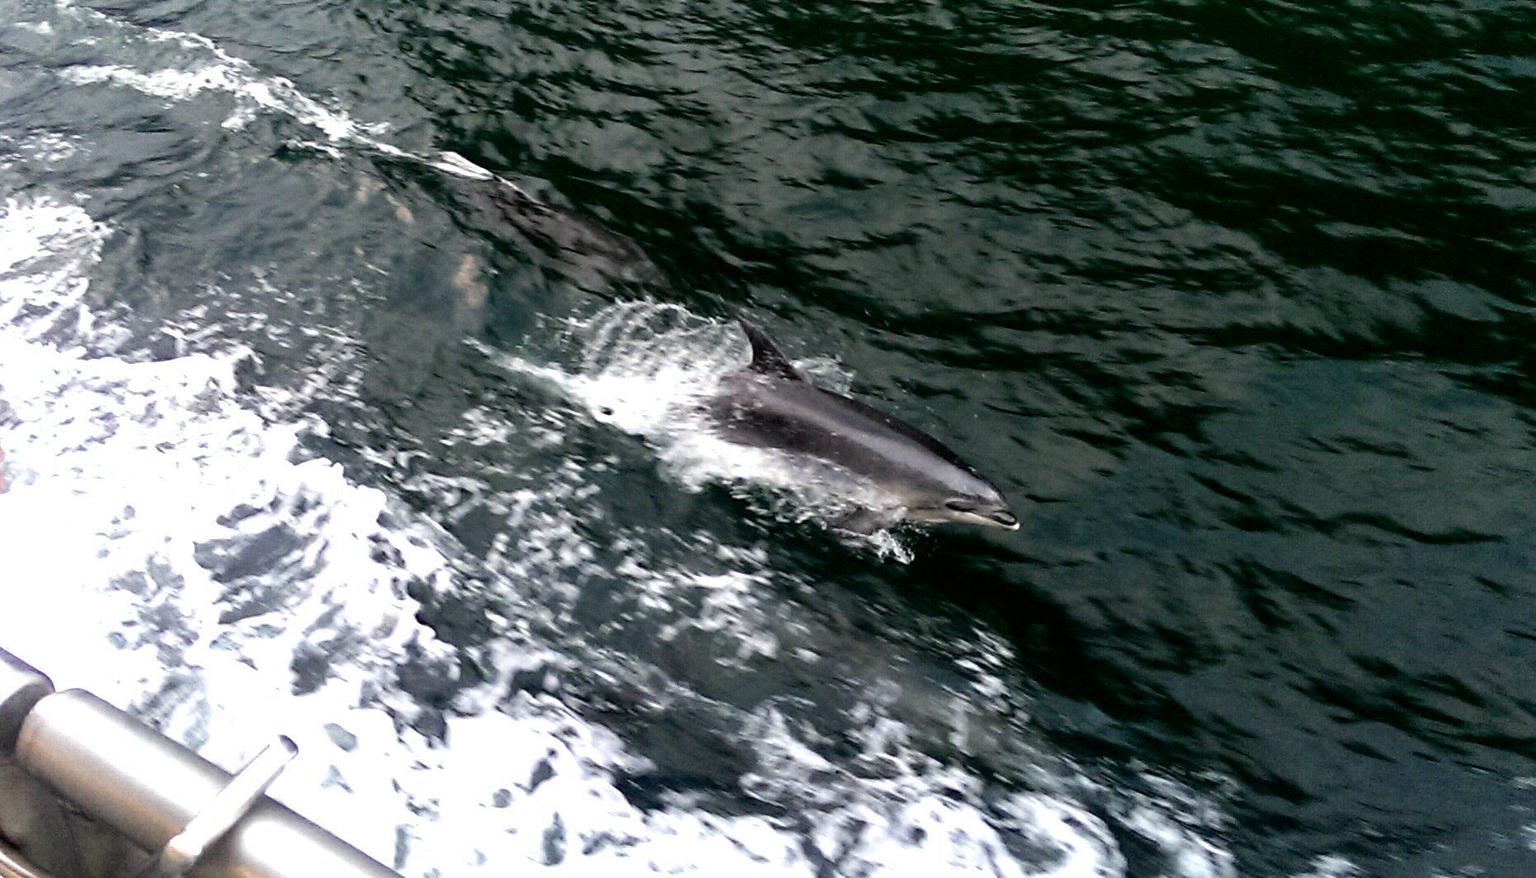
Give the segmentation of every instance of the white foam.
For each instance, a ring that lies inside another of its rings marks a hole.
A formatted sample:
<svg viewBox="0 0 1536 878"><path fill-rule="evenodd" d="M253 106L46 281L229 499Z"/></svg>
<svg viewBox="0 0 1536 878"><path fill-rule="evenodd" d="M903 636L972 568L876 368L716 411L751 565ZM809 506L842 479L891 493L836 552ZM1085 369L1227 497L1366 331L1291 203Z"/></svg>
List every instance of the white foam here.
<svg viewBox="0 0 1536 878"><path fill-rule="evenodd" d="M80 140L78 136L69 136L47 131L31 132L19 141L15 141L0 134L0 141L13 142L21 153L45 165L53 165L72 157L78 153Z"/></svg>
<svg viewBox="0 0 1536 878"><path fill-rule="evenodd" d="M236 111L223 122L224 128L241 129L261 110L280 112L321 131L331 142L351 142L394 155L405 154L374 136L383 126L363 126L344 113L328 109L299 91L287 80L280 77L263 77L255 74L247 62L234 59L215 49L220 60L200 63L188 68L171 68L143 71L121 65L77 65L60 69L59 76L75 84L110 83L129 87L152 96L184 101L208 91L227 93L236 99Z"/></svg>
<svg viewBox="0 0 1536 878"><path fill-rule="evenodd" d="M1189 878L1236 878L1235 862L1231 853L1210 839L1224 828L1225 820L1221 813L1183 788L1163 778L1146 776L1143 781L1156 792L1150 793L1131 791L1123 792L1117 808L1122 824L1157 847L1177 874Z"/></svg>
<svg viewBox="0 0 1536 878"><path fill-rule="evenodd" d="M495 175L487 169L475 164L457 153L444 150L423 159L428 163L440 169L458 176L475 179L486 180L494 179Z"/></svg>
<svg viewBox="0 0 1536 878"><path fill-rule="evenodd" d="M502 698L512 672L560 661L519 641L515 619L495 658L495 680L463 695L446 723L446 747L408 727L420 708L393 680L406 655L446 656L401 585L418 579L447 594L459 587L450 540L379 491L350 483L338 466L297 453L300 424L269 424L239 403L233 374L243 350L136 363L87 353L91 322L72 317L81 345L39 343L39 330L80 312L87 274L108 231L73 204L9 200L0 212L0 358L7 362L0 393L10 411L0 427L10 485L0 501L10 583L0 642L54 675L60 686L82 685L138 713L225 766L240 763L279 731L297 738L303 753L273 793L405 874L499 874L537 862L575 873L813 875L824 857L869 875L914 875L917 868L1005 875L1025 875L976 801L954 801L945 790L978 790L976 780L953 770L871 781L837 769L804 744L771 709L761 716L758 776L743 782L814 789L829 771L839 782L807 801L812 857L800 832L762 817L724 817L677 807L642 812L617 792L614 773L641 765L610 733L582 721L550 695ZM776 654L762 621L765 556L746 551L746 570L670 581L667 571L637 572L636 588L693 590L702 594L703 613L686 623L735 635L741 651L729 661ZM1114 854L1043 798L1015 818L1068 855L1049 875L1113 874ZM275 533L287 542L236 577L210 547L245 551ZM586 545L564 531L539 535L568 545L544 560L523 559L531 576L549 578ZM322 674L296 694L296 658L321 656ZM888 740L870 747L901 746L899 728L876 724ZM497 428L483 422L465 434L492 441ZM543 526L560 531L571 519L551 516Z"/></svg>
<svg viewBox="0 0 1536 878"><path fill-rule="evenodd" d="M767 771L743 780L749 790L776 798L800 799L812 824L811 844L840 874L903 875L976 874L1070 878L1108 878L1124 874L1124 861L1106 825L1087 811L1058 797L1034 793L1017 793L989 806L983 802L983 784L972 775L940 764L906 744L907 727L870 709L862 740L865 752L860 761L879 768L865 776L834 766L804 744L781 714L771 708L761 713L749 736L757 743L759 762ZM999 831L1005 828L1031 855L1021 862Z"/></svg>
<svg viewBox="0 0 1536 878"><path fill-rule="evenodd" d="M477 862L489 872L543 854L542 838L558 818L568 836L565 857L645 872L650 861L709 866L693 859L693 845L734 869L761 870L793 849L791 836L764 837L762 820L745 820L746 854L731 833L735 821L701 815L645 815L622 801L609 772L625 758L610 734L586 725L550 698L450 720L447 749L400 725L417 707L393 686L393 674L408 647L429 656L441 651L400 586L412 578L450 589L455 575L443 536L372 489L351 484L334 463L295 459L299 425L268 425L235 400L233 368L244 353L196 354L153 363L132 363L35 342L38 330L79 309L78 301L105 231L74 205L10 200L0 212L0 301L7 315L0 327L0 393L9 409L0 431L9 485L0 498L8 583L0 643L50 672L61 686L81 685L139 713L219 763L236 765L279 730L294 736L305 751L274 792L379 858L419 875ZM267 560L233 591L207 559L209 546L226 543L238 550L272 531L291 534L289 551ZM304 695L294 695L296 655L328 655L322 683ZM525 795L518 786L547 758L554 777ZM509 790L510 804L495 804L489 783ZM240 607L263 588L273 593L256 607ZM534 658L509 652L503 667ZM494 831L466 833L488 822Z"/></svg>
<svg viewBox="0 0 1536 878"><path fill-rule="evenodd" d="M1294 878L1358 878L1362 873L1360 869L1347 859L1337 856L1328 855L1318 857L1312 861L1307 871L1298 874Z"/></svg>
<svg viewBox="0 0 1536 878"><path fill-rule="evenodd" d="M48 202L22 206L12 199L0 206L0 323L10 324L27 338L38 338L65 323L90 323L89 312L78 306L88 287L81 268L95 261L106 233L105 228L92 222L80 206ZM18 322L24 308L36 315L22 324Z"/></svg>
<svg viewBox="0 0 1536 878"><path fill-rule="evenodd" d="M261 112L282 115L319 130L332 145L343 144L426 164L451 174L477 180L497 179L495 174L452 151L439 151L423 154L406 151L382 139L389 127L383 123L361 123L341 108L329 107L305 93L287 78L263 73L249 62L229 54L215 42L199 34L127 23L93 10L77 7L67 0L59 0L58 11L122 39L174 45L184 56L177 65L148 70L121 64L68 65L57 72L65 80L79 85L105 83L126 87L173 102L187 101L209 92L228 94L235 100L235 110L221 123L226 129L243 129ZM326 145L299 141L299 145L325 149ZM503 179L502 183L523 192L517 185Z"/></svg>

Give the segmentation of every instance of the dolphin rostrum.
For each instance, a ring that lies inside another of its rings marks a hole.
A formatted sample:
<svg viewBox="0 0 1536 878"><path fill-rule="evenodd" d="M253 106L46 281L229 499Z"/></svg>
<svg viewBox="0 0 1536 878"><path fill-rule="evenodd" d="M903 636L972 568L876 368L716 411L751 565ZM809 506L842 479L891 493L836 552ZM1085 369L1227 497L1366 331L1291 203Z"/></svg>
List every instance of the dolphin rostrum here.
<svg viewBox="0 0 1536 878"><path fill-rule="evenodd" d="M833 464L866 480L892 501L889 509L858 509L837 527L865 534L901 521L965 523L1014 530L1020 525L998 490L940 442L903 421L860 402L816 387L805 380L758 327L740 320L753 351L750 365L723 378L718 392L705 407L716 431L727 441L805 455Z"/></svg>

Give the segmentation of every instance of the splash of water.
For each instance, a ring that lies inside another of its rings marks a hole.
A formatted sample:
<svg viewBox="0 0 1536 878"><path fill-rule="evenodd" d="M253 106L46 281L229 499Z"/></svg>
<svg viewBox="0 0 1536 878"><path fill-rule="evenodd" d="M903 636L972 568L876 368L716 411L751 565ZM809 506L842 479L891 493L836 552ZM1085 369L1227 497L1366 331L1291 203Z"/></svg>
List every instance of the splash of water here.
<svg viewBox="0 0 1536 878"><path fill-rule="evenodd" d="M856 508L892 509L897 504L868 480L828 462L803 455L731 443L714 430L702 406L719 391L721 379L743 368L751 357L744 339L732 324L698 317L680 306L643 301L612 304L589 315L568 318L557 335L560 343L543 363L518 354L492 354L510 372L548 384L581 407L590 419L642 438L653 446L664 469L684 490L697 491L710 484L722 484L756 510L795 524L812 523L830 529ZM837 532L857 544L903 562L912 560L911 547L899 534L884 529L868 537ZM836 374L821 360L811 362L813 374Z"/></svg>

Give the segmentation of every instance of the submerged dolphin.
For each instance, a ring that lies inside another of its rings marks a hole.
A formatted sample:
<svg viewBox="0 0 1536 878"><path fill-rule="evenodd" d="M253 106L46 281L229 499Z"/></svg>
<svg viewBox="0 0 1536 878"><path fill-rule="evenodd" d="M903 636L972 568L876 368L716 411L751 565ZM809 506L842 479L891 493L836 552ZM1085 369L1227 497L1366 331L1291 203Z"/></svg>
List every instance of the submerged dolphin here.
<svg viewBox="0 0 1536 878"><path fill-rule="evenodd" d="M859 509L837 526L865 534L902 520L963 523L1016 530L1020 525L998 490L937 440L890 415L852 399L813 386L798 373L759 328L741 320L752 349L751 365L722 379L719 391L705 406L717 432L727 441L807 455L836 465L866 479L894 501L891 509Z"/></svg>

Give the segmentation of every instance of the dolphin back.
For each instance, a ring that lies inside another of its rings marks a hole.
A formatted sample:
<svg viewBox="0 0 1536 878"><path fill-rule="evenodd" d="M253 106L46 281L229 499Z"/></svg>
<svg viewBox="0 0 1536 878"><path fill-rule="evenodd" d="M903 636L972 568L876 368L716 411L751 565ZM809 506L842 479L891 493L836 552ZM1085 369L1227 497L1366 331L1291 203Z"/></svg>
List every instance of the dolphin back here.
<svg viewBox="0 0 1536 878"><path fill-rule="evenodd" d="M862 472L868 470L854 461L870 452L862 437L890 452L905 444L912 449L900 463L915 469L932 469L933 463L921 464L922 452L971 476L980 478L955 452L930 435L887 412L841 394L819 388L799 374L761 328L744 319L738 318L752 348L752 362L725 385L723 394L711 405L717 424L748 444L778 447L822 457Z"/></svg>

